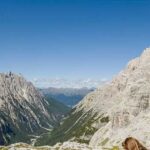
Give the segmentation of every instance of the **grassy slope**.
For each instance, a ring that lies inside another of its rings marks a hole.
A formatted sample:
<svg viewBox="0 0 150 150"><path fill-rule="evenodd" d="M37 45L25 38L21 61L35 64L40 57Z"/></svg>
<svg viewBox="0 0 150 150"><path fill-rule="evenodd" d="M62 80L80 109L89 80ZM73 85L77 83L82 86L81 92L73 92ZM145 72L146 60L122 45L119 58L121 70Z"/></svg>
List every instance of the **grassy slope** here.
<svg viewBox="0 0 150 150"><path fill-rule="evenodd" d="M64 120L62 124L57 127L50 133L48 133L44 135L40 138L37 141L36 145L53 145L57 143L58 142L63 142L68 140L72 138L74 138L74 140L83 143L88 143L90 139L85 139L81 138L82 135L89 136L94 134L97 130L97 129L92 126L93 123L99 120L103 124L109 121L109 118L102 117L104 116L97 117L96 118L97 114L91 115L94 114L90 112L90 111L85 114L81 111L74 113L73 109L69 116Z"/></svg>
<svg viewBox="0 0 150 150"><path fill-rule="evenodd" d="M50 107L49 108L50 112L56 112L54 113L60 112L58 113L64 114L68 113L71 109L71 108L60 102L54 99L47 95L46 97L45 95L46 100L50 103Z"/></svg>
<svg viewBox="0 0 150 150"><path fill-rule="evenodd" d="M80 95L68 95L70 96L63 94L54 95L48 94L44 94L47 96L53 97L53 98L58 100L60 102L64 104L69 106L73 106L79 102L79 101L83 99L84 96Z"/></svg>

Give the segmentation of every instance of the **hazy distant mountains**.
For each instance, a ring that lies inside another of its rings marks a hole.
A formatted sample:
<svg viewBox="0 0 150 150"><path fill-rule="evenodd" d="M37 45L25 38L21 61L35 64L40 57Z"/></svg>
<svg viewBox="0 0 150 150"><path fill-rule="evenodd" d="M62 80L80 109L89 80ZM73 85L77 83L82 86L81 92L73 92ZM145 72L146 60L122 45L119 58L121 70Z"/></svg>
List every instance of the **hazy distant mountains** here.
<svg viewBox="0 0 150 150"><path fill-rule="evenodd" d="M99 80L89 79L72 79L56 78L35 78L35 80L34 78L32 82L36 87L45 88L53 87L56 88L79 88L77 89L86 88L84 87L89 88L95 88L99 86L104 84L104 83L108 80L104 78Z"/></svg>
<svg viewBox="0 0 150 150"><path fill-rule="evenodd" d="M45 96L54 98L55 99L64 104L68 106L72 106L71 107L78 103L79 101L83 99L83 97L94 90L94 88L78 88L80 89L74 88L57 88L49 87L51 88L41 89L40 90Z"/></svg>

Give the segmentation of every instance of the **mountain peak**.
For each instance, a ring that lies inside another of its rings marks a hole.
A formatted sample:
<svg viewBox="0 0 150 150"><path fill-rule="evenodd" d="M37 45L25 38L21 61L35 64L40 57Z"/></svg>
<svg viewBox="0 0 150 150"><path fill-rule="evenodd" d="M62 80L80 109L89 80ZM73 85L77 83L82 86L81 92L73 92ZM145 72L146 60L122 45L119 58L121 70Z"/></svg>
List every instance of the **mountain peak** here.
<svg viewBox="0 0 150 150"><path fill-rule="evenodd" d="M150 47L149 47L145 49L144 48L143 54L149 54L150 56Z"/></svg>
<svg viewBox="0 0 150 150"><path fill-rule="evenodd" d="M133 70L134 72L135 69L141 67L139 68L146 66L148 66L146 65L150 63L150 48L146 48L141 55L141 56L131 60L131 62L130 60L127 66L127 67L129 70Z"/></svg>
<svg viewBox="0 0 150 150"><path fill-rule="evenodd" d="M150 48L146 48L142 54L140 58L140 62L142 65L146 65L150 63Z"/></svg>
<svg viewBox="0 0 150 150"><path fill-rule="evenodd" d="M54 112L56 111L50 110L53 105L53 104L47 101L39 91L34 87L32 83L25 80L25 78L20 75L15 74L10 72L11 73L0 73L0 127L0 145L6 144L12 141L12 139L16 141L19 141L25 139L29 139L31 138L27 135L37 135L44 132L48 130L58 123L57 121L61 118L62 115L60 111ZM20 139L19 140L21 134L22 138Z"/></svg>

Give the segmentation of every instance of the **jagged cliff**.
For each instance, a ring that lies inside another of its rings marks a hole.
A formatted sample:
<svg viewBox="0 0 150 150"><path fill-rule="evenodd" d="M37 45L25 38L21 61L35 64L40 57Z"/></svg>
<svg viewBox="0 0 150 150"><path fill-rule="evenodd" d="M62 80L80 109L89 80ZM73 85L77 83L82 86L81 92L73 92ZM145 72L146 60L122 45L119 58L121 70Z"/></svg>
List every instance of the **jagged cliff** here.
<svg viewBox="0 0 150 150"><path fill-rule="evenodd" d="M30 139L44 132L46 132L54 127L58 122L62 116L64 112L60 110L54 110L55 108L51 109L51 108L56 106L51 102L47 101L32 84L31 82L27 82L21 75L12 74L12 73L5 74L1 73L0 76L0 145L7 144L18 141L22 141L29 142Z"/></svg>
<svg viewBox="0 0 150 150"><path fill-rule="evenodd" d="M149 148L150 144L150 133L149 135L150 128L149 124L150 124L150 71L150 50L148 47L141 56L129 62L126 68L121 72L119 74L116 78L114 78L112 82L101 89L99 89L95 92L99 95L99 99L95 99L96 103L96 106L100 106L104 102L104 111L105 115L109 116L110 120L107 124L98 130L93 136L90 141L90 146L100 145L104 144L105 146L114 145L120 145L122 140L129 136L133 136L145 143ZM101 107L96 107L95 111L96 109L100 114L103 109L98 109Z"/></svg>
<svg viewBox="0 0 150 150"><path fill-rule="evenodd" d="M51 137L49 134L46 144L54 144L58 142L62 142L66 140L71 140L89 144L90 146L95 147L95 146L110 147L116 145L120 146L122 141L128 136L132 136L139 139L140 141L144 142L148 148L150 145L150 125L150 63L150 48L146 48L141 56L129 62L126 68L122 71L109 83L89 94L75 107L69 117L64 120L60 127L52 132ZM38 143L42 144L41 140L47 138L47 136L43 136Z"/></svg>

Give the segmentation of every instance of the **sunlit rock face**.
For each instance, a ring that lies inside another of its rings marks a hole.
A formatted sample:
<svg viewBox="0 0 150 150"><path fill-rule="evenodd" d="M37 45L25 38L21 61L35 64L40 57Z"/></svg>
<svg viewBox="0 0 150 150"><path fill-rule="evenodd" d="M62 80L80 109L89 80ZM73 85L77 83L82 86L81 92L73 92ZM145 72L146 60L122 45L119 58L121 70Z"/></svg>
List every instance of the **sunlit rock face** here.
<svg viewBox="0 0 150 150"><path fill-rule="evenodd" d="M13 74L11 73L5 74L1 73L0 76L0 145L7 144L11 142L20 141L26 141L27 143L29 136L27 135L36 135L40 133L45 132L49 129L53 127L57 121L59 117L59 113L53 113L49 108L50 105L38 91L32 84L33 83L28 82L20 75Z"/></svg>
<svg viewBox="0 0 150 150"><path fill-rule="evenodd" d="M97 126L98 130L95 132L90 141L90 146L104 146L108 147L112 145L121 145L121 143L126 137L131 136L137 138L143 142L147 145L150 145L150 133L149 135L150 128L149 123L150 125L150 105L149 107L150 99L150 48L147 48L140 57L137 58L130 61L125 69L122 71L109 83L89 94L75 107L75 113L82 110L86 114L90 109L93 114L96 113L99 117L103 114L109 117L108 123L103 125Z"/></svg>
<svg viewBox="0 0 150 150"><path fill-rule="evenodd" d="M121 72L110 84L105 87L109 89L109 94L113 96L109 98L110 103L114 102L111 107L107 108L107 105L105 108L107 111L108 116L111 118L109 123L105 126L97 131L92 138L90 142L90 145L100 145L103 141L107 139L107 141L104 145L121 144L122 140L129 136L133 136L136 137L144 142L148 142L145 144L149 145L149 141L150 135L148 137L147 129L148 131L147 126L150 122L149 123L150 117L150 109L149 105L150 99L150 58L150 49L146 49L142 55L141 56L141 57L135 59L130 62L129 63L126 69ZM97 105L98 105L99 101L105 101L105 97L100 97L102 98L96 101ZM140 125L142 127L142 131L141 129L139 130ZM112 92L116 90L118 91L116 92ZM108 91L104 91L105 94Z"/></svg>

